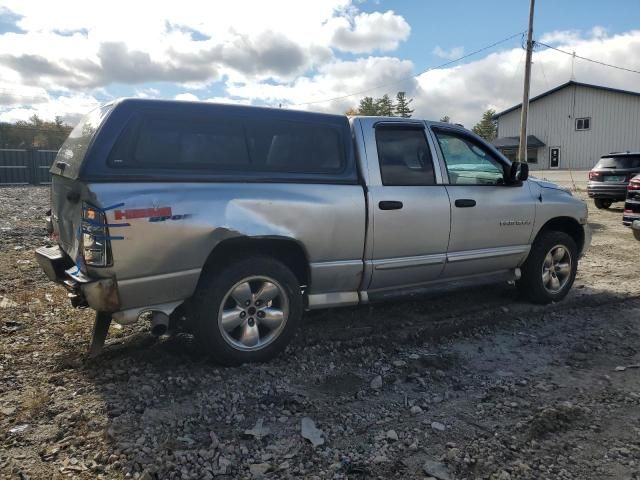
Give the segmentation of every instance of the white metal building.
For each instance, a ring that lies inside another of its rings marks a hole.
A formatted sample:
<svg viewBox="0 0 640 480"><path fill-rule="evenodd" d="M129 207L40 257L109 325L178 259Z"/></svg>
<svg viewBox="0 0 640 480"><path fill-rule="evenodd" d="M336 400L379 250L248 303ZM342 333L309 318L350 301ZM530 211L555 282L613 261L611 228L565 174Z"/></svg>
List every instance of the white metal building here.
<svg viewBox="0 0 640 480"><path fill-rule="evenodd" d="M602 154L618 151L640 151L640 93L570 81L530 99L528 126L528 159L531 170L552 168L580 170L591 169ZM498 130L497 139L493 142L505 155L514 160L517 155L521 113L521 103L497 114Z"/></svg>

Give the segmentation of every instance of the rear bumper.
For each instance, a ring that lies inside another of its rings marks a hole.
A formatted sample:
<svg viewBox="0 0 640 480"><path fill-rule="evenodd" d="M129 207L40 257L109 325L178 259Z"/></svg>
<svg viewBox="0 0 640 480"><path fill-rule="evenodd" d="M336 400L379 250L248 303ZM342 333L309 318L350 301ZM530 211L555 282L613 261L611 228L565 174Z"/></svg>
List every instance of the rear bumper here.
<svg viewBox="0 0 640 480"><path fill-rule="evenodd" d="M120 300L117 285L114 279L110 278L96 279L88 277L78 270L69 256L59 246L41 247L35 251L36 260L49 279L64 286L74 307L90 307L96 311L107 312L117 312L120 308Z"/></svg>
<svg viewBox="0 0 640 480"><path fill-rule="evenodd" d="M594 198L610 199L616 201L621 201L626 198L627 188L627 184L608 184L605 182L589 182L587 186L587 193L589 197Z"/></svg>

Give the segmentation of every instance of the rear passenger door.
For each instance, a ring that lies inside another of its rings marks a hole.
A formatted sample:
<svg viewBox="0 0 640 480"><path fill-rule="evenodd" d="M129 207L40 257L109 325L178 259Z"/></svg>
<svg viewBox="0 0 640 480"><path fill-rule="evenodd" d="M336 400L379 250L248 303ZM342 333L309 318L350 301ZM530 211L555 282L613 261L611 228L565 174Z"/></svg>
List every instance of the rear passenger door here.
<svg viewBox="0 0 640 480"><path fill-rule="evenodd" d="M450 206L446 189L441 183L440 169L434 165L434 152L427 139L424 122L377 122L369 125L366 131L370 218L373 222L370 226L367 251L371 255L367 262L372 277L367 290L378 290L424 283L438 278L443 271L449 237L450 221Z"/></svg>

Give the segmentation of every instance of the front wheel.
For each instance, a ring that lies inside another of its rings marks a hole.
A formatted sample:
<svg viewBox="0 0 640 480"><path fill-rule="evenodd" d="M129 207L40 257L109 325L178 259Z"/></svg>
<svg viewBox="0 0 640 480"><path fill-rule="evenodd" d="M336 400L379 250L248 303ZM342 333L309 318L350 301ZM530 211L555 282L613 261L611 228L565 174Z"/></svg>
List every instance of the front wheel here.
<svg viewBox="0 0 640 480"><path fill-rule="evenodd" d="M600 199L596 198L594 201L595 205L598 209L606 209L610 208L613 202L609 199Z"/></svg>
<svg viewBox="0 0 640 480"><path fill-rule="evenodd" d="M263 256L253 256L232 263L221 271L205 273L195 300L196 336L201 349L221 364L232 365L270 360L283 350L289 342L302 316L302 300L299 282L293 273L282 263L272 258Z"/></svg>
<svg viewBox="0 0 640 480"><path fill-rule="evenodd" d="M574 282L577 270L577 247L575 242L567 233L556 231L548 231L540 234L532 246L530 253L522 268L522 276L517 283L518 289L534 303L544 304L562 300L568 293Z"/></svg>

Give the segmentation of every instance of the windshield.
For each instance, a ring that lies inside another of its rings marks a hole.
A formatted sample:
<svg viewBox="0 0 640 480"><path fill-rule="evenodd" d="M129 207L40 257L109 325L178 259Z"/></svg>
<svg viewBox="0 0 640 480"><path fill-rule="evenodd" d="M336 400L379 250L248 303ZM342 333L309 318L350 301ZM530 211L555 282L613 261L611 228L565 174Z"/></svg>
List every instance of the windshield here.
<svg viewBox="0 0 640 480"><path fill-rule="evenodd" d="M626 157L604 157L600 159L594 168L626 169L640 168L640 157L624 156Z"/></svg>
<svg viewBox="0 0 640 480"><path fill-rule="evenodd" d="M71 132L69 136L60 149L51 168L51 173L62 175L69 178L77 178L80 169L90 144L101 123L112 108L112 105L107 105L94 109L83 118Z"/></svg>

